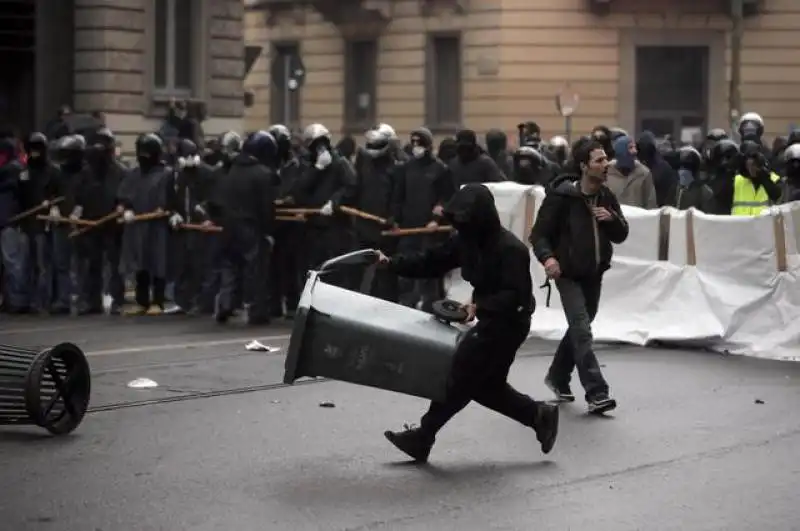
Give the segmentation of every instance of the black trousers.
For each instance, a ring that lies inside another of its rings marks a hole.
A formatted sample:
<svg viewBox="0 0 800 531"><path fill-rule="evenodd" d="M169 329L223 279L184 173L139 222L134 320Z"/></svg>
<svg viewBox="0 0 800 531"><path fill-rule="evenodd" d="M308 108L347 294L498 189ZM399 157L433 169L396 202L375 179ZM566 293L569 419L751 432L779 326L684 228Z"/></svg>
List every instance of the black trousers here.
<svg viewBox="0 0 800 531"><path fill-rule="evenodd" d="M283 315L285 301L286 311L292 313L296 310L305 280L306 264L303 255L305 242L302 228L299 223L291 222L285 224L295 226L281 226L276 233L273 251L270 262L270 296L271 312L274 317Z"/></svg>
<svg viewBox="0 0 800 531"><path fill-rule="evenodd" d="M80 236L76 244L78 259L79 306L88 309L99 309L103 308L104 272L108 271L108 292L116 305L122 305L124 301L124 282L120 273L120 261L122 242L122 232L114 229L101 229L90 231Z"/></svg>
<svg viewBox="0 0 800 531"><path fill-rule="evenodd" d="M224 227L220 242L221 273L218 300L218 311L225 313L232 313L237 308L237 300L241 297L247 309L248 320L253 323L269 320L269 275L270 247L266 237L254 228L245 224L238 224Z"/></svg>
<svg viewBox="0 0 800 531"><path fill-rule="evenodd" d="M374 297L395 303L399 302L399 279L397 275L386 268L375 268L374 275L368 294ZM366 249L378 249L388 256L392 256L395 252L396 246L395 238L387 237L378 241L362 240L359 244L359 248Z"/></svg>
<svg viewBox="0 0 800 531"><path fill-rule="evenodd" d="M332 225L323 227L307 226L306 235L306 253L307 265L306 270L317 270L322 263L330 259L355 250L356 243L353 231L348 227ZM360 289L360 280L362 271L358 268L348 267L343 267L327 272L323 278L325 282L345 289L356 290Z"/></svg>
<svg viewBox="0 0 800 531"><path fill-rule="evenodd" d="M175 284L175 292L174 296L176 304L183 309L187 310L200 307L201 303L204 277L211 265L209 250L206 244L207 234L200 232L184 231L173 233L170 240L173 277Z"/></svg>
<svg viewBox="0 0 800 531"><path fill-rule="evenodd" d="M433 302L444 298L444 284L441 278L412 279L402 277L397 280L398 302L403 305L414 308L420 307L423 311L431 313ZM401 237L394 252L399 254L411 252L417 252L438 245L443 239L438 235L414 235Z"/></svg>
<svg viewBox="0 0 800 531"><path fill-rule="evenodd" d="M608 394L609 387L603 375L593 348L593 340L591 324L597 314L601 292L601 277L578 280L563 278L556 281L568 325L568 329L558 346L549 370L548 376L555 385L569 385L573 370L577 368L578 374L588 400L602 394Z"/></svg>
<svg viewBox="0 0 800 531"><path fill-rule="evenodd" d="M142 307L147 308L153 305L159 306L163 308L165 301L166 280L163 278L155 277L148 272L144 271L138 271L135 276L135 300L136 304Z"/></svg>
<svg viewBox="0 0 800 531"><path fill-rule="evenodd" d="M465 334L455 353L447 399L443 402L432 402L421 421L421 432L432 441L439 430L454 416L473 401L529 427L533 426L539 404L530 397L515 390L507 381L509 371L518 350L530 332L530 319L511 319L510 321L502 319L481 321Z"/></svg>

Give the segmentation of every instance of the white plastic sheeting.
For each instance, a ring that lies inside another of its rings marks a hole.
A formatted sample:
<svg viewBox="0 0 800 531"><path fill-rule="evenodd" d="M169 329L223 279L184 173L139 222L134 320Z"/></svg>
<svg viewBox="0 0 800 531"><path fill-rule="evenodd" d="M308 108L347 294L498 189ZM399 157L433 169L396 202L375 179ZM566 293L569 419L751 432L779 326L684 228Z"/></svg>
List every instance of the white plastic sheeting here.
<svg viewBox="0 0 800 531"><path fill-rule="evenodd" d="M630 235L626 242L617 246L611 270L605 274L599 312L593 326L595 340L644 345L656 341L709 347L716 350L767 358L800 360L800 203L771 208L754 218L706 215L696 211L683 212L672 209L650 210L622 207L630 225ZM508 183L490 184L504 225L525 242L544 195L542 188ZM539 288L545 280L543 268L534 258L531 269L538 307L533 319L531 336L559 340L567 328L557 291L553 283L550 307L545 307L546 291ZM472 289L453 271L447 279L448 297L463 302L468 300ZM660 238L668 239L666 260L659 260Z"/></svg>

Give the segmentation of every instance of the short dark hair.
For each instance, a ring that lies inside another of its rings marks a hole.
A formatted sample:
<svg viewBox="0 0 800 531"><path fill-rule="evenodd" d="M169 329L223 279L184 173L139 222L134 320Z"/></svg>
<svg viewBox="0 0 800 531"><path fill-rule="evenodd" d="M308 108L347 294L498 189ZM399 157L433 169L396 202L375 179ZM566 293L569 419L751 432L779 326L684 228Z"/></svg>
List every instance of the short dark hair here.
<svg viewBox="0 0 800 531"><path fill-rule="evenodd" d="M592 141L581 147L575 155L575 160L580 164L588 164L590 160L590 155L592 151L599 150L605 152L604 146L596 141Z"/></svg>

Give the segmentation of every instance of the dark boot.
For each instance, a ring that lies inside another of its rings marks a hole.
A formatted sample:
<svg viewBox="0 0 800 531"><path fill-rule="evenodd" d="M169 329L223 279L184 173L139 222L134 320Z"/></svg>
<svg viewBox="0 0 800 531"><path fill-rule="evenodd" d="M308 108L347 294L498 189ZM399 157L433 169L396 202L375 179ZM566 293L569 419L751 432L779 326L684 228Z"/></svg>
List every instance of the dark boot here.
<svg viewBox="0 0 800 531"><path fill-rule="evenodd" d="M537 438L541 445L541 449L544 454L549 453L554 445L558 434L559 414L559 410L556 405L539 402L533 425Z"/></svg>
<svg viewBox="0 0 800 531"><path fill-rule="evenodd" d="M417 463L426 463L435 440L422 432L420 428L414 428L406 427L403 431L399 432L386 431L384 434L389 441L400 450L412 458Z"/></svg>

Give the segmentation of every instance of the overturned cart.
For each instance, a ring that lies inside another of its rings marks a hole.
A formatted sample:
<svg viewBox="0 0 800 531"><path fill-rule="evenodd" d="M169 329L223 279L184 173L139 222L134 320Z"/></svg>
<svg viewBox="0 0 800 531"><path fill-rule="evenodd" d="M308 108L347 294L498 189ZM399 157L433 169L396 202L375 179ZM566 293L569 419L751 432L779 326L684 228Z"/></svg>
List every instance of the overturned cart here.
<svg viewBox="0 0 800 531"><path fill-rule="evenodd" d="M90 371L87 359L81 349L70 343L62 343L52 347L40 350L0 345L0 425L36 425L55 435L68 434L79 426L88 408L90 393Z"/></svg>
<svg viewBox="0 0 800 531"><path fill-rule="evenodd" d="M377 251L364 249L328 261L317 271L309 273L296 314L286 360L284 382L290 384L303 377L323 377L382 389L439 401L444 399L454 353L465 328L451 322L465 317L448 305L438 305L439 311L437 316L366 295L374 273ZM326 272L338 267L354 267L367 266L361 293L340 288L324 282Z"/></svg>

